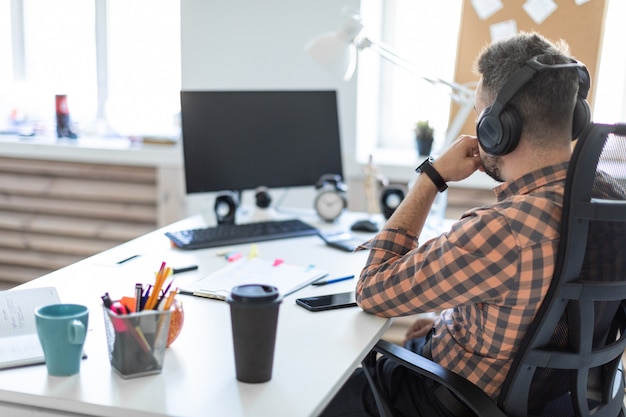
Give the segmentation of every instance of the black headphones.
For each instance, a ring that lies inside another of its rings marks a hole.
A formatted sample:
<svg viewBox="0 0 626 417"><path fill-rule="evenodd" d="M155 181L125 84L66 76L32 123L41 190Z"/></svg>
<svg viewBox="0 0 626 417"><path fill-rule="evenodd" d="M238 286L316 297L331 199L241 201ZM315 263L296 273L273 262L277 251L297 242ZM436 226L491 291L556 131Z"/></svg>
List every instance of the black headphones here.
<svg viewBox="0 0 626 417"><path fill-rule="evenodd" d="M538 73L547 70L570 68L577 70L579 82L578 94L573 116L572 139L576 139L585 127L591 122L591 111L586 100L590 85L590 77L587 69L583 64L572 58L570 63L560 64L542 64L539 59L548 55L538 55L529 60L508 78L499 92L494 103L483 110L478 118L476 129L479 143L486 153L496 156L506 155L514 150L520 139L522 127L520 115L514 107L507 105L510 101L521 88Z"/></svg>

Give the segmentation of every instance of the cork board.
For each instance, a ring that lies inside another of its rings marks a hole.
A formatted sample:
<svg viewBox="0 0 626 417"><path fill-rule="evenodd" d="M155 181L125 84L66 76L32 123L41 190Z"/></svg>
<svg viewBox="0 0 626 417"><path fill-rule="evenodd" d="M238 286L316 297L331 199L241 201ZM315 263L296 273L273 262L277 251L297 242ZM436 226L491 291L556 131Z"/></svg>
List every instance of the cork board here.
<svg viewBox="0 0 626 417"><path fill-rule="evenodd" d="M603 23L606 9L605 0L591 0L579 6L574 0L554 0L558 8L540 24L535 23L522 7L527 0L502 0L503 8L485 20L479 18L470 0L463 0L463 5L455 74L455 80L460 83L478 81L478 77L473 73L473 66L476 58L484 46L491 42L490 25L514 19L516 23L518 32L524 31L528 32L535 31L553 41L562 39L568 43L572 55L577 59L585 64L589 71L592 79L588 100L591 105L595 92L595 78L597 71L601 46ZM470 114L461 132L468 134L475 134L475 118ZM457 106L453 104L452 117L456 114Z"/></svg>

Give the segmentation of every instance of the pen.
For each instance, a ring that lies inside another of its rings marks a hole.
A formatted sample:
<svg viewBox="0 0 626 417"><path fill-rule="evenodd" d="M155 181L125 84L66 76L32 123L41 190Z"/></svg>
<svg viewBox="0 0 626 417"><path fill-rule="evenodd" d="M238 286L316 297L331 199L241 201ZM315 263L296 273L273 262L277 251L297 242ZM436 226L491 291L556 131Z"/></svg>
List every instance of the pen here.
<svg viewBox="0 0 626 417"><path fill-rule="evenodd" d="M140 256L141 255L134 255L122 260L115 262L120 265L132 260Z"/></svg>
<svg viewBox="0 0 626 417"><path fill-rule="evenodd" d="M316 281L311 284L312 285L316 286L320 286L334 283L352 279L354 278L354 275L349 275L349 276L334 278L329 279L320 281Z"/></svg>
<svg viewBox="0 0 626 417"><path fill-rule="evenodd" d="M135 312L140 312L141 310L143 287L144 286L140 283L136 283L135 288Z"/></svg>
<svg viewBox="0 0 626 417"><path fill-rule="evenodd" d="M191 265L189 266L177 268L173 268L173 274L181 273L190 271L197 270L198 269L198 265Z"/></svg>

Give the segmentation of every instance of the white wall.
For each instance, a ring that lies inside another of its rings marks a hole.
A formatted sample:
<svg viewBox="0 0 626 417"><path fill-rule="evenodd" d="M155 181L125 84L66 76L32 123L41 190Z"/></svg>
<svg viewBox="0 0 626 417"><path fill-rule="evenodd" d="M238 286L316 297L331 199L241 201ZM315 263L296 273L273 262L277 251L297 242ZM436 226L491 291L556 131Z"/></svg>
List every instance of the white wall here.
<svg viewBox="0 0 626 417"><path fill-rule="evenodd" d="M356 81L344 82L338 79L319 66L304 50L307 42L321 33L338 29L342 22L341 9L345 6L358 8L360 0L181 0L182 89L337 89L343 155L344 175L348 177L360 174L360 169L354 160L355 151ZM308 207L312 206L314 196L313 187L309 189L289 191L284 204ZM189 200L190 211L195 212L203 197L191 196Z"/></svg>

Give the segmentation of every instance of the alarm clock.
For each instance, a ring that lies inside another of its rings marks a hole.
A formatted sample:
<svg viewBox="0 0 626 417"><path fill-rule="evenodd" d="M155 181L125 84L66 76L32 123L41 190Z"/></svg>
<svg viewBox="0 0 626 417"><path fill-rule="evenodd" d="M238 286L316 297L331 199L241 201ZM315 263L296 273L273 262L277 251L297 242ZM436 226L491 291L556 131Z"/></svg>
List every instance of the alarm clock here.
<svg viewBox="0 0 626 417"><path fill-rule="evenodd" d="M343 213L347 206L347 186L344 184L340 175L327 174L320 177L315 188L319 190L314 202L314 207L318 215L324 220L328 222L332 222L338 218Z"/></svg>

